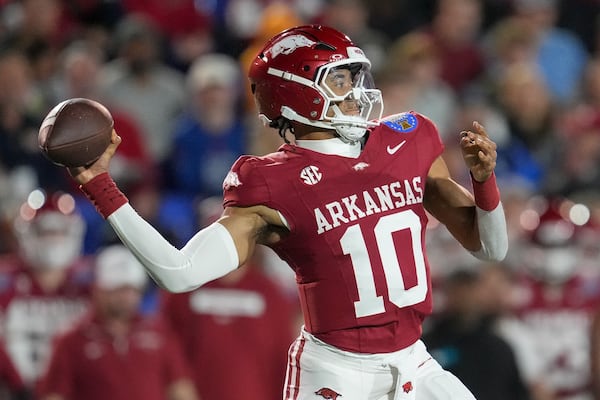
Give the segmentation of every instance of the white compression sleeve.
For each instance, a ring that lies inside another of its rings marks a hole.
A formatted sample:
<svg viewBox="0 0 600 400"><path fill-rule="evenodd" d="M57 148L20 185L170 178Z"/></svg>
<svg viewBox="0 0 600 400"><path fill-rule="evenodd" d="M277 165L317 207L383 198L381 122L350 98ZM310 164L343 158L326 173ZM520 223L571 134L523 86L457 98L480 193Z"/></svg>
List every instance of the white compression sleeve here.
<svg viewBox="0 0 600 400"><path fill-rule="evenodd" d="M123 242L143 265L155 281L163 288L172 292L183 292L192 290L212 280L219 278L236 269L239 263L237 251L232 237L224 226L216 222L196 233L184 247L180 250L174 247L164 238L128 204L124 204L106 219Z"/></svg>
<svg viewBox="0 0 600 400"><path fill-rule="evenodd" d="M479 259L487 261L502 261L506 256L508 249L508 239L506 221L501 201L493 211L486 211L476 206L478 228L480 237L481 249L471 253Z"/></svg>

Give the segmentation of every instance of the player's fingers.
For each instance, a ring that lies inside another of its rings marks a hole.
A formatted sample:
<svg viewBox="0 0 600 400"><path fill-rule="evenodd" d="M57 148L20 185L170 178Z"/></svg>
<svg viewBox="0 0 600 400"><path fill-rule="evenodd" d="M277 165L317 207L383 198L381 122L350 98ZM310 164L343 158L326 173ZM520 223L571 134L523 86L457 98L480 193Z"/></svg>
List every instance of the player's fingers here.
<svg viewBox="0 0 600 400"><path fill-rule="evenodd" d="M480 151L478 154L478 159L479 157L478 163L481 168L486 171L491 171L495 168L496 164L496 157L493 155L488 155Z"/></svg>
<svg viewBox="0 0 600 400"><path fill-rule="evenodd" d="M473 127L476 132L481 135L487 138L489 138L485 128L477 121L473 121Z"/></svg>
<svg viewBox="0 0 600 400"><path fill-rule="evenodd" d="M470 131L465 131L461 132L461 137L460 142L461 146L466 147L476 145L476 138L474 133Z"/></svg>
<svg viewBox="0 0 600 400"><path fill-rule="evenodd" d="M104 154L107 154L112 157L121 143L122 141L121 137L115 132L114 128L112 134L111 138L111 142L107 148Z"/></svg>

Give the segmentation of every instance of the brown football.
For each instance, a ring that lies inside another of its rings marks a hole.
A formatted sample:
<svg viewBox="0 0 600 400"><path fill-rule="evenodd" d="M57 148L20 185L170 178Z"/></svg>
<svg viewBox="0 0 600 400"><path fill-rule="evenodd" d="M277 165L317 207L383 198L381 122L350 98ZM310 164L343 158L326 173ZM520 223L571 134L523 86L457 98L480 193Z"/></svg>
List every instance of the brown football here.
<svg viewBox="0 0 600 400"><path fill-rule="evenodd" d="M40 127L38 137L38 143L42 152L49 160L58 165L68 167L77 167L86 166L96 161L106 149L110 143L114 122L110 113L106 107L95 101L84 98L74 98L63 101L53 108L44 119Z"/></svg>

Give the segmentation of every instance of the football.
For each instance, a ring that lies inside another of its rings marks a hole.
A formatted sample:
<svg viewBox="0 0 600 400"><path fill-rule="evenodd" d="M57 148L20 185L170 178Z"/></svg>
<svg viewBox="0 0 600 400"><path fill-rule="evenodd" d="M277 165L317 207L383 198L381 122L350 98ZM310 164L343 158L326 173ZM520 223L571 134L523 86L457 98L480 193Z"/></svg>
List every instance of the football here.
<svg viewBox="0 0 600 400"><path fill-rule="evenodd" d="M111 114L105 106L95 101L84 98L73 98L64 101L55 106L44 119L40 127L38 135L38 142L40 149L45 156L56 165L67 167L80 167L90 165L98 159L110 144L114 122Z"/></svg>

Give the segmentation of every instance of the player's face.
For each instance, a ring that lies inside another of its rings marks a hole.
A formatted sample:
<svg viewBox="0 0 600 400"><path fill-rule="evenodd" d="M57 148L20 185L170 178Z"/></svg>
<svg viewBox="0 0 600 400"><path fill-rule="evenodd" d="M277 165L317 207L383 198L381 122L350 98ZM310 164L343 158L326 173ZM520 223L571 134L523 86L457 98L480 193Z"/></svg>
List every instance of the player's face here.
<svg viewBox="0 0 600 400"><path fill-rule="evenodd" d="M352 73L349 69L343 68L335 68L327 75L323 81L323 87L337 96L345 96L345 99L337 104L342 113L346 115L360 115L360 109L358 103L352 95L352 91L354 84ZM330 117L334 115L333 110L329 110L327 114Z"/></svg>

